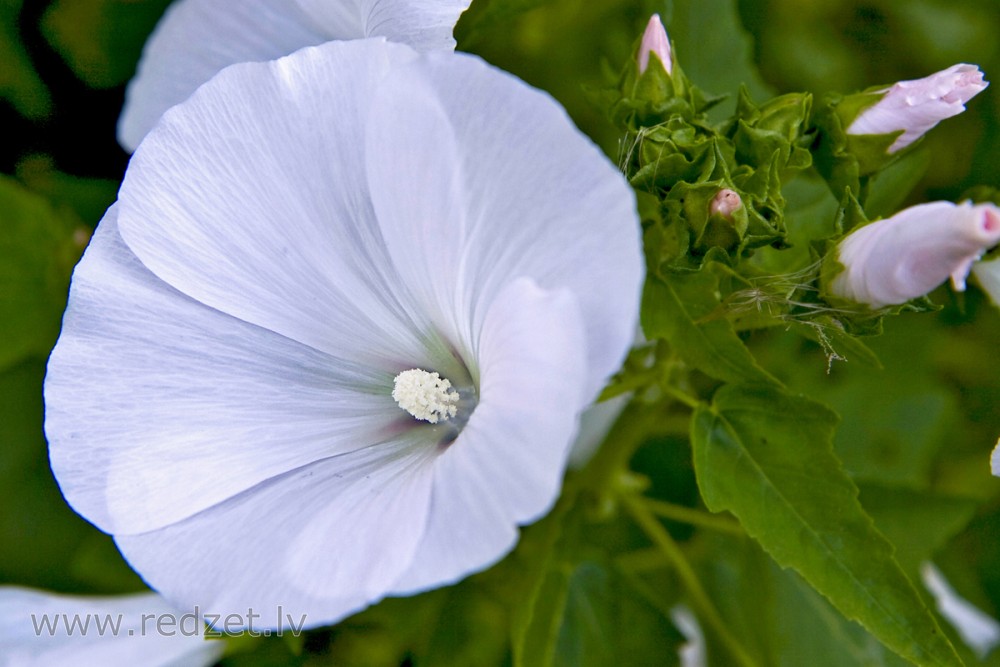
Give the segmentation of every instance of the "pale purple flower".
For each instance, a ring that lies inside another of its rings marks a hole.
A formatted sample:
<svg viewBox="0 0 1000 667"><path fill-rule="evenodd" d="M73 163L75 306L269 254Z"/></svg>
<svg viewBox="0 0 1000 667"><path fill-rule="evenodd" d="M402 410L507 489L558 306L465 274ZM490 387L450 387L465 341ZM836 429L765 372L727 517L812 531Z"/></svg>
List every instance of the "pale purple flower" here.
<svg viewBox="0 0 1000 667"><path fill-rule="evenodd" d="M307 48L272 63L244 63L226 69L165 115L134 154L120 192L74 274L61 336L50 358L45 386L46 424L52 468L69 503L108 534L143 578L178 606L200 605L206 613L257 612L269 628L284 614L307 615L307 627L331 623L388 595L405 595L450 583L497 561L514 546L520 526L545 514L556 499L579 415L618 368L634 337L642 279L640 232L632 189L551 98L470 55L425 53L381 40L354 40Z"/></svg>
<svg viewBox="0 0 1000 667"><path fill-rule="evenodd" d="M933 202L908 208L889 218L868 224L850 233L838 246L837 259L845 269L832 280L828 290L834 295L868 305L874 309L903 303L926 294L950 277L956 290L964 290L966 279L974 262L979 259L984 251L1000 242L1000 209L991 204Z"/></svg>
<svg viewBox="0 0 1000 667"><path fill-rule="evenodd" d="M456 21L472 0L176 0L168 9L145 45L136 75L128 85L125 104L118 125L119 143L131 152L169 107L184 100L199 86L225 67L239 62L271 60L303 48L332 40L348 40L377 36L408 45L420 51L453 50L456 44L452 34Z"/></svg>
<svg viewBox="0 0 1000 667"><path fill-rule="evenodd" d="M900 81L885 90L881 99L861 112L847 129L848 134L861 135L876 135L904 131L889 148L889 153L895 153L914 142L944 119L954 116L965 110L965 103L988 86L988 82L983 80L983 74L975 65L957 64L947 69L918 80Z"/></svg>
<svg viewBox="0 0 1000 667"><path fill-rule="evenodd" d="M222 641L206 640L204 622L193 612L183 612L172 607L158 595L151 593L102 597L90 597L63 595L4 585L0 590L0 667L53 667L65 665L99 665L103 667L167 667L171 666L200 667L214 664L221 657L225 645Z"/></svg>
<svg viewBox="0 0 1000 667"><path fill-rule="evenodd" d="M664 27L658 14L653 14L650 19L643 34L638 53L638 65L640 74L645 72L648 67L651 52L657 56L668 74L672 73L671 45Z"/></svg>

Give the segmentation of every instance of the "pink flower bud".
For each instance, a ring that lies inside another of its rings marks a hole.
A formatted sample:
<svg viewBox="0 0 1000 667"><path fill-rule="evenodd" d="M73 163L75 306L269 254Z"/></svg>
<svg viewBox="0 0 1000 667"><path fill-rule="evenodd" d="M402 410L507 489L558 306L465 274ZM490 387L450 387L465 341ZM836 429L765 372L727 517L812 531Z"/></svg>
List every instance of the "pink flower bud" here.
<svg viewBox="0 0 1000 667"><path fill-rule="evenodd" d="M866 225L849 234L839 245L837 259L845 268L829 285L829 293L876 308L899 304L928 293L950 276L955 289L964 291L966 278L973 264L985 250L1000 242L1000 208L992 204L935 202L911 207L889 218Z"/></svg>
<svg viewBox="0 0 1000 667"><path fill-rule="evenodd" d="M640 75L648 68L650 53L655 53L669 75L672 71L671 46L665 29L658 14L652 14L642 37L638 54L638 63Z"/></svg>
<svg viewBox="0 0 1000 667"><path fill-rule="evenodd" d="M898 82L886 90L880 100L860 113L848 128L848 134L861 135L873 135L904 131L889 148L889 153L897 152L922 136L942 120L956 115L965 110L965 103L988 86L988 82L983 80L983 74L975 65L959 64L930 76L916 80Z"/></svg>
<svg viewBox="0 0 1000 667"><path fill-rule="evenodd" d="M726 218L731 217L734 212L742 206L742 200L739 194L732 190L727 188L722 188L715 196L710 204L710 214L716 214Z"/></svg>

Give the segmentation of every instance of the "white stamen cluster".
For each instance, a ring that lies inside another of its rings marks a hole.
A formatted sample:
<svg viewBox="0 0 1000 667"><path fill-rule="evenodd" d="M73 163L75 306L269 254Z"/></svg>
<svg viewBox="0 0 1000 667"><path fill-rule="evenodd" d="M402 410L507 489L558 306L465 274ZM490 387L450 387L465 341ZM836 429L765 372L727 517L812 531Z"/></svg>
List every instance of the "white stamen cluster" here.
<svg viewBox="0 0 1000 667"><path fill-rule="evenodd" d="M441 378L437 372L432 373L421 369L412 369L401 372L395 377L392 396L399 406L415 418L437 424L442 419L453 418L457 412L456 404L460 397L458 392L452 389L451 381Z"/></svg>

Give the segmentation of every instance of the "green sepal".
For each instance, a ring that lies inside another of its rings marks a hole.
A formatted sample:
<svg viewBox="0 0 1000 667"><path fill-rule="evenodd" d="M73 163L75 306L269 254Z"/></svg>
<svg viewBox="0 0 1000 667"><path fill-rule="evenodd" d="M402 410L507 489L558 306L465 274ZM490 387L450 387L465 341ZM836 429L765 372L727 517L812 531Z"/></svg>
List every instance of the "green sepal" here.
<svg viewBox="0 0 1000 667"><path fill-rule="evenodd" d="M630 175L632 185L637 189L649 191L667 191L678 181L696 182L710 178L719 167L720 151L715 138L705 128L697 126L678 116L655 127L644 129L634 137L633 147L626 155L626 173Z"/></svg>
<svg viewBox="0 0 1000 667"><path fill-rule="evenodd" d="M628 132L634 133L645 127L653 127L678 116L689 121L704 119L704 113L723 100L725 96L710 97L691 83L677 62L676 53L672 51L672 62L670 74L656 53L651 53L646 70L640 74L636 56L630 58L619 77L615 99L610 108L610 116L613 123ZM638 39L633 54L638 52Z"/></svg>
<svg viewBox="0 0 1000 667"><path fill-rule="evenodd" d="M754 103L746 87L741 85L738 99L736 115L725 130L725 134L734 142L737 160L756 168L770 163L775 153L779 156L778 163L781 171L799 171L809 167L812 162L812 156L808 149L813 137L805 132L812 105L812 96L807 93L795 93L783 95L772 99L759 106Z"/></svg>
<svg viewBox="0 0 1000 667"><path fill-rule="evenodd" d="M730 218L710 213L711 203L720 190L732 186L721 179L693 184L685 182L678 183L672 188L663 202L668 218L683 221L690 234L692 251L703 255L710 247L718 247L732 251L738 247L746 234L749 222L746 207L742 206L734 212Z"/></svg>
<svg viewBox="0 0 1000 667"><path fill-rule="evenodd" d="M863 199L865 185L869 177L896 159L896 154L889 154L888 150L904 130L878 135L862 135L848 134L847 129L860 113L881 99L885 88L844 96L833 94L825 96L812 120L818 137L813 147L813 159L818 172L825 178L835 194L847 188Z"/></svg>

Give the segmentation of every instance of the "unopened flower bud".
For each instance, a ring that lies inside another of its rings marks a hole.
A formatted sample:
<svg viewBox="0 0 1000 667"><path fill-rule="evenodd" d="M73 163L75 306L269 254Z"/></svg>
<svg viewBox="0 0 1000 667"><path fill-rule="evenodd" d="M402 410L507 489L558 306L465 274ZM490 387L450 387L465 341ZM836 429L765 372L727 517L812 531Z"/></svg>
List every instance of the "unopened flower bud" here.
<svg viewBox="0 0 1000 667"><path fill-rule="evenodd" d="M644 73L648 67L650 54L654 53L659 59L668 74L672 73L671 45L664 27L658 14L652 14L642 37L638 54L638 64L640 74Z"/></svg>
<svg viewBox="0 0 1000 667"><path fill-rule="evenodd" d="M710 204L710 214L715 215L719 215L725 218L730 218L734 212L742 206L742 199L738 193L728 188L723 188L715 195Z"/></svg>
<svg viewBox="0 0 1000 667"><path fill-rule="evenodd" d="M908 208L887 219L877 221L853 231L839 244L836 258L844 268L827 286L830 294L867 305L874 309L900 304L926 294L950 277L956 290L964 290L966 278L973 264L985 250L1000 242L1000 208L992 204L933 202Z"/></svg>
<svg viewBox="0 0 1000 667"><path fill-rule="evenodd" d="M889 153L895 153L917 140L942 120L956 115L965 110L965 103L988 86L988 82L983 80L983 74L975 65L957 64L945 70L921 79L898 82L885 90L881 99L861 112L847 129L848 134L859 135L876 135L904 131L889 148Z"/></svg>

